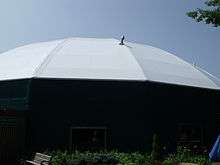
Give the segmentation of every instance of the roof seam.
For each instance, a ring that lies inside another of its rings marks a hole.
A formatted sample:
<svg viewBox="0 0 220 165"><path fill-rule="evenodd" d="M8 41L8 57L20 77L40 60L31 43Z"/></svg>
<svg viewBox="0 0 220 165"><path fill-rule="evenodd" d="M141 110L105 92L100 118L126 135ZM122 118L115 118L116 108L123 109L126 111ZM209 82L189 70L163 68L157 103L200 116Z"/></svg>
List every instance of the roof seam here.
<svg viewBox="0 0 220 165"><path fill-rule="evenodd" d="M72 39L70 38L65 39L63 42L60 43L53 49L51 51L40 65L35 69L33 77L34 77L36 76L42 72L45 67L46 69L46 67L51 60L54 54L56 54L56 52L60 50L64 45L65 43L70 42L68 41Z"/></svg>
<svg viewBox="0 0 220 165"><path fill-rule="evenodd" d="M206 71L200 67L196 66L195 67L195 68L204 74L204 73L213 78L215 80L220 82L220 79L217 77ZM220 90L220 86L211 79L208 77L209 80L213 83L218 87L219 87ZM206 75L205 76L207 77Z"/></svg>
<svg viewBox="0 0 220 165"><path fill-rule="evenodd" d="M128 45L127 46L125 42L125 45L124 45L130 53L131 55L135 60L141 71L144 76L144 78L147 80L151 80L149 78L145 73L143 69L140 64L139 64L137 59L136 58L134 54L133 56L133 52L131 50L132 47ZM123 46L123 45L122 44L122 46Z"/></svg>

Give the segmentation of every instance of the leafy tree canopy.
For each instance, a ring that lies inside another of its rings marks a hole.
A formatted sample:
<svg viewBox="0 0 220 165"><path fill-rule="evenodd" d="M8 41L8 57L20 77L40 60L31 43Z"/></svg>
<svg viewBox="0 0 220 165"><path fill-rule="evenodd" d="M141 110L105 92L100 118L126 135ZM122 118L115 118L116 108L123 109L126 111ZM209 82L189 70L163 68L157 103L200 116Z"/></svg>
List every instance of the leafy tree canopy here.
<svg viewBox="0 0 220 165"><path fill-rule="evenodd" d="M204 3L208 6L208 9L201 9L199 8L193 11L188 12L187 15L192 18L199 22L203 21L204 22L207 24L211 24L215 26L216 27L220 26L220 0L208 0Z"/></svg>

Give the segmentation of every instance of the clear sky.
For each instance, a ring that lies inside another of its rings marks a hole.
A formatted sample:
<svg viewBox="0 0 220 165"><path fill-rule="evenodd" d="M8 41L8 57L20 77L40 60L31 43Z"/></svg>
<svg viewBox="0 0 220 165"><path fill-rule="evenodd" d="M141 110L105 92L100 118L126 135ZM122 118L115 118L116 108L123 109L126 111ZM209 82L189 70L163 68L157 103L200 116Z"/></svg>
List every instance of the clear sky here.
<svg viewBox="0 0 220 165"><path fill-rule="evenodd" d="M195 22L186 16L186 12L197 7L204 7L203 0L0 0L0 51L2 52L18 46L34 42L45 41L69 37L92 37L119 38L123 34L126 36L126 40L136 42L148 44L168 51L182 58L191 63L195 62L199 66L220 78L220 28L215 28L209 25Z"/></svg>

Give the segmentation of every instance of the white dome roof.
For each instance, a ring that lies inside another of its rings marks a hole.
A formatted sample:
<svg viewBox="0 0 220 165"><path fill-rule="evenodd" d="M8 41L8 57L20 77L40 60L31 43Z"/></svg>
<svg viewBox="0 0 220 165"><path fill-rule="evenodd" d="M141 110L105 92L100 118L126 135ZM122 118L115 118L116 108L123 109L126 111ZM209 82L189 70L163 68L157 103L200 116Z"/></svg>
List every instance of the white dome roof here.
<svg viewBox="0 0 220 165"><path fill-rule="evenodd" d="M126 80L147 81L151 81L182 85L199 87L204 88L220 89L220 83L218 84L218 79L195 67L174 55L159 49L151 46L131 43L125 43L125 45L119 45L120 40L112 39L77 38L68 38L68 39L32 44L16 48L0 55L0 80L7 80L31 78L49 78L72 79L89 79L112 80Z"/></svg>

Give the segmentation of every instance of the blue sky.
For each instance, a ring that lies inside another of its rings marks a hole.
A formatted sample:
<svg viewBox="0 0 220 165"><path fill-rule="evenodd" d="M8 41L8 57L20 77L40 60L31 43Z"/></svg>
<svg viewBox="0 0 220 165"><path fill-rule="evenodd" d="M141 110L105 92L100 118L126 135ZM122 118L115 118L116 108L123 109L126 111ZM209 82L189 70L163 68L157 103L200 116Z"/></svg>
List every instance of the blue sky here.
<svg viewBox="0 0 220 165"><path fill-rule="evenodd" d="M123 33L128 41L148 44L168 51L182 58L191 63L195 61L197 65L217 76L220 77L220 28L215 28L211 26L196 22L187 17L185 13L190 10L199 7L204 7L204 0L116 0L1 0L0 5L0 51L2 52L18 46L34 42L45 41L69 37L92 37L119 38Z"/></svg>

